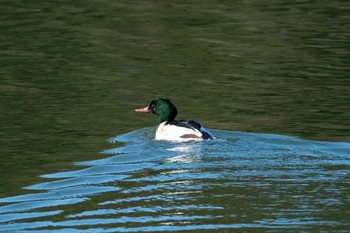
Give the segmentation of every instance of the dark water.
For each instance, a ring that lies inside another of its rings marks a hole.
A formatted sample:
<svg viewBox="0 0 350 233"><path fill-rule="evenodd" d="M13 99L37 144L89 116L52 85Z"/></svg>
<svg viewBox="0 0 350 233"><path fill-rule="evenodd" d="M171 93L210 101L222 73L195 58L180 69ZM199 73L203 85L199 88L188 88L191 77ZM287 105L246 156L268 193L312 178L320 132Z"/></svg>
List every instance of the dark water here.
<svg viewBox="0 0 350 233"><path fill-rule="evenodd" d="M297 232L302 231L327 231L348 232L350 215L349 211L350 71L350 5L345 1L292 2L286 1L243 1L189 1L164 2L158 1L6 1L1 1L0 16L0 89L1 93L0 220L0 231L35 231L43 230L101 232L144 231L227 231L238 228L245 231ZM214 133L218 140L202 143L175 144L152 141L147 127L155 125L158 119L150 115L134 114L132 109L147 105L154 97L168 97L177 105L180 118L197 120ZM115 135L123 135L118 138L122 143L105 141Z"/></svg>

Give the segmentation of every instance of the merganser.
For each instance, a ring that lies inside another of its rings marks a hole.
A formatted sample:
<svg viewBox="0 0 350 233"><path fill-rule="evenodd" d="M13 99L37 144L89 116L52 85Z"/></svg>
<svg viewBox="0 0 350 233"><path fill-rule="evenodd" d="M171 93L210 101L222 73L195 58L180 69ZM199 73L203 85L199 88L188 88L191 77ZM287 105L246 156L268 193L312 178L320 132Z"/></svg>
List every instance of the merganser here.
<svg viewBox="0 0 350 233"><path fill-rule="evenodd" d="M144 108L136 109L133 111L138 112L154 113L153 114L159 115L160 124L157 128L155 136L155 140L181 141L187 141L194 140L196 141L208 139L213 139L213 136L201 126L198 122L191 120L174 120L177 115L177 110L175 106L169 99L158 98L154 100L148 105Z"/></svg>

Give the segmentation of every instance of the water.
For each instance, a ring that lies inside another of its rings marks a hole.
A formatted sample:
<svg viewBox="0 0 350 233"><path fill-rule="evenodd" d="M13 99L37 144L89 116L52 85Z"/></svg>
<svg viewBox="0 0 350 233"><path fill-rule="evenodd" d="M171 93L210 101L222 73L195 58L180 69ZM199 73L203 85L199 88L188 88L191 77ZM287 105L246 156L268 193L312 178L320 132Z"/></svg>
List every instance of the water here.
<svg viewBox="0 0 350 233"><path fill-rule="evenodd" d="M0 199L0 203L7 203L0 207L1 225L2 231L65 232L143 232L189 230L225 230L238 228L247 230L268 229L273 232L305 230L310 231L318 230L335 231L345 230L349 227L348 216L349 157L350 143L342 143L313 141L279 135L247 133L231 131L212 130L217 138L211 141L179 143L152 141L152 128L145 128L112 138L111 143L123 142L123 145L103 151L103 159L76 162L74 170L41 175L43 182L24 187L30 194L19 195ZM340 209L344 211L343 216L335 215Z"/></svg>
<svg viewBox="0 0 350 233"><path fill-rule="evenodd" d="M349 43L350 29L349 4L343 1L321 2L262 2L198 1L169 3L153 1L128 2L76 1L45 2L39 1L11 1L3 0L0 9L0 63L1 123L0 190L1 230L9 232L49 230L106 231L227 231L237 228L246 231L338 231L349 232L349 165L350 118ZM203 143L175 144L151 141L150 128L158 121L151 115L134 114L133 109L144 106L157 97L168 97L175 103L179 111L179 119L196 119L217 136L217 140ZM115 135L123 142L105 141Z"/></svg>

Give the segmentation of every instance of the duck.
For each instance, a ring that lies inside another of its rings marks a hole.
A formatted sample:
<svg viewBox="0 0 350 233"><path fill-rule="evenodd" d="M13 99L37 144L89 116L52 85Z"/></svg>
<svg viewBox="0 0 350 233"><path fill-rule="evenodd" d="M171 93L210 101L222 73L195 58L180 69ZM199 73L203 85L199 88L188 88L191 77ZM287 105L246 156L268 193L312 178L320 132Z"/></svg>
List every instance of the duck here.
<svg viewBox="0 0 350 233"><path fill-rule="evenodd" d="M162 98L158 98L151 101L149 105L143 108L135 109L134 112L152 113L159 116L159 124L156 130L155 136L155 140L178 141L197 141L208 140L213 139L213 136L199 123L193 120L174 120L178 113L176 106L168 99Z"/></svg>

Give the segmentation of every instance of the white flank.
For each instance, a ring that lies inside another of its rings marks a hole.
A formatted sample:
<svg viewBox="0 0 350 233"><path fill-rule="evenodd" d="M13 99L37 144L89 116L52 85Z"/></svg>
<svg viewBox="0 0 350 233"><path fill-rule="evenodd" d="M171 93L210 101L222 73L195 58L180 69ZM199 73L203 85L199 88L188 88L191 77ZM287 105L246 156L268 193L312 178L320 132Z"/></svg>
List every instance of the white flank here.
<svg viewBox="0 0 350 233"><path fill-rule="evenodd" d="M155 136L155 140L159 140L180 141L187 141L194 140L198 141L203 140L202 135L202 133L196 129L192 129L184 127L181 127L173 125L166 125L166 122L162 122L158 127Z"/></svg>

